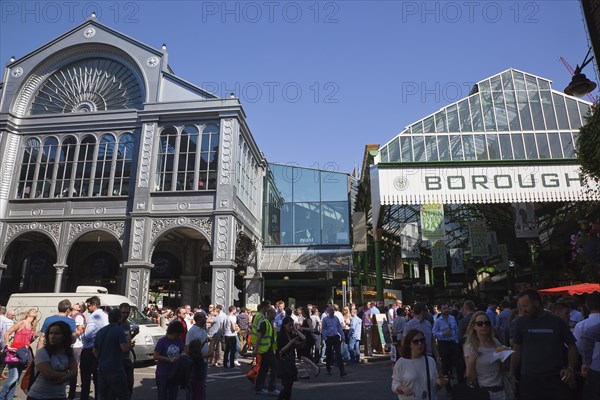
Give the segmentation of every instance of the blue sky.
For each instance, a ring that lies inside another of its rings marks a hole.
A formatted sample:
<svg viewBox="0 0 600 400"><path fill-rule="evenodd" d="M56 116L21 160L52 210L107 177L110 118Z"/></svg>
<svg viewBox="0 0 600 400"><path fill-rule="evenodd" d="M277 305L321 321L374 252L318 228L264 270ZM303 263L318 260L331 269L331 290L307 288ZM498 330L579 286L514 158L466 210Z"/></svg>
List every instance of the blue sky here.
<svg viewBox="0 0 600 400"><path fill-rule="evenodd" d="M233 92L241 99L254 137L269 161L351 172L356 161L360 166L365 144L370 143L385 144L407 125L467 95L473 83L511 67L553 80L554 89L562 90L570 82L570 74L559 59L562 55L574 68L587 53L588 41L579 1L255 1L233 2L211 1L115 1L29 2L0 0L0 60L7 63L11 56L21 57L76 26L95 10L101 22L156 49L167 43L170 65L178 76L224 97ZM584 71L590 78L597 80L591 64Z"/></svg>

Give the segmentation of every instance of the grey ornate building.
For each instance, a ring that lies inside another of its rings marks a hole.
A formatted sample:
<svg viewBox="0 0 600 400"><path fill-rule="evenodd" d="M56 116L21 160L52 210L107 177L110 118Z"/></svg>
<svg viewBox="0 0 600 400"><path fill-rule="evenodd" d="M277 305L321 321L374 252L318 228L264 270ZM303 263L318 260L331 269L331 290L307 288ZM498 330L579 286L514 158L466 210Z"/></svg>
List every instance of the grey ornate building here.
<svg viewBox="0 0 600 400"><path fill-rule="evenodd" d="M260 250L263 179L267 165L249 130L242 107L236 98L221 99L177 77L168 66L167 48L157 50L117 32L91 19L38 49L7 65L0 90L0 298L16 291L70 291L83 284L107 286L111 292L124 293L140 307L146 305L153 294L161 291L167 304L194 303L210 300L229 306L241 290L249 303L257 303L262 289L256 273Z"/></svg>

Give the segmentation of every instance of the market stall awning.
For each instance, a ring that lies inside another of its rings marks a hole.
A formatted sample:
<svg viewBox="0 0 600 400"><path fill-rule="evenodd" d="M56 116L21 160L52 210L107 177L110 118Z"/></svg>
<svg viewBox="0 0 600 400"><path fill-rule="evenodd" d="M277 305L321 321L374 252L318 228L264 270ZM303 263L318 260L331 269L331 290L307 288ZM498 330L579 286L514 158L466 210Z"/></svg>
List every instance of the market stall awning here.
<svg viewBox="0 0 600 400"><path fill-rule="evenodd" d="M600 284L583 283L581 284L551 288L539 290L539 293L543 295L560 295L564 294L573 295L581 295L585 293L591 293L595 291L600 292Z"/></svg>

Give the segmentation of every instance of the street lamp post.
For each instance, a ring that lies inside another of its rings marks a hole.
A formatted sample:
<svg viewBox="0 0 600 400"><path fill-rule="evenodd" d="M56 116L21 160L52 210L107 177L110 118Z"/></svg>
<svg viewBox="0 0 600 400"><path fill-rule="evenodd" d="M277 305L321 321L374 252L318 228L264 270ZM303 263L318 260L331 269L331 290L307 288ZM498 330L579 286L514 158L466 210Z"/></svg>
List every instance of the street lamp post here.
<svg viewBox="0 0 600 400"><path fill-rule="evenodd" d="M351 306L352 302L352 266L351 261L349 256L347 260L348 262L348 279L349 299L349 303Z"/></svg>

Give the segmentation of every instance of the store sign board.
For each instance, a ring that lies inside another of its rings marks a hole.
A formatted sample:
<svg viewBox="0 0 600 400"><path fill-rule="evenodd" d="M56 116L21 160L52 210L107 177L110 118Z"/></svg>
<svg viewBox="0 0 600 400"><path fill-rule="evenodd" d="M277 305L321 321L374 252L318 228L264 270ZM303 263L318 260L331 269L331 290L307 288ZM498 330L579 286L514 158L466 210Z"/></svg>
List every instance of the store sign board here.
<svg viewBox="0 0 600 400"><path fill-rule="evenodd" d="M553 165L459 166L461 165L447 167L378 168L379 191L381 204L470 203L498 203L547 201L600 200L600 195L587 189L598 189L598 184L585 180L579 166L574 164L564 165Z"/></svg>

